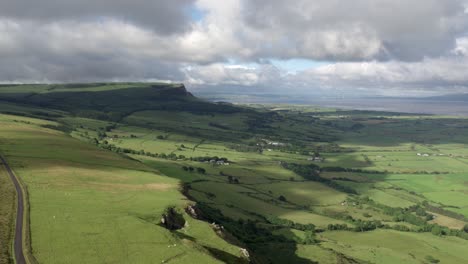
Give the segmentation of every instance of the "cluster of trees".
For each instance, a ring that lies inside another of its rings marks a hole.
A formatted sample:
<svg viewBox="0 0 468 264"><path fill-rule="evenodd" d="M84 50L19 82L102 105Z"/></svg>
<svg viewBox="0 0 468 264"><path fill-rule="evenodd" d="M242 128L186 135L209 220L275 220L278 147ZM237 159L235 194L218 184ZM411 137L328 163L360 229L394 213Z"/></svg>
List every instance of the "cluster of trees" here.
<svg viewBox="0 0 468 264"><path fill-rule="evenodd" d="M301 242L301 243L307 245L315 244L319 242L316 238L315 232L309 230L304 232L304 237Z"/></svg>
<svg viewBox="0 0 468 264"><path fill-rule="evenodd" d="M417 205L412 206L407 208L392 207L373 202L373 200L366 196L367 197L356 198L355 203L365 203L377 208L381 209L384 214L388 215L393 217L393 221L398 222L406 222L417 226L421 226L425 225L429 221L433 219L433 215L429 214L421 206Z"/></svg>
<svg viewBox="0 0 468 264"><path fill-rule="evenodd" d="M202 212L207 221L216 223L222 226L238 239L247 244L267 243L276 242L296 242L285 237L281 235L276 235L271 232L275 229L269 229L264 225L260 225L261 221L259 220L245 220L241 219L237 220L237 221L223 215L221 211L208 205L208 204L201 202L200 201L197 205Z"/></svg>
<svg viewBox="0 0 468 264"><path fill-rule="evenodd" d="M347 224L330 224L327 226L327 230L350 230L350 229Z"/></svg>
<svg viewBox="0 0 468 264"><path fill-rule="evenodd" d="M422 204L423 206L432 212L443 215L459 220L463 221L468 222L468 219L463 215L452 211L446 210L442 208L431 205L427 202L425 200Z"/></svg>
<svg viewBox="0 0 468 264"><path fill-rule="evenodd" d="M191 166L184 166L181 168L185 171L189 172L193 172L195 171L200 174L206 174L206 169L199 167L195 168Z"/></svg>
<svg viewBox="0 0 468 264"><path fill-rule="evenodd" d="M359 173L376 174L384 174L389 173L385 171L369 170L359 169L347 168L336 166L332 166L334 167L325 167L321 168L322 171L333 172L352 172Z"/></svg>
<svg viewBox="0 0 468 264"><path fill-rule="evenodd" d="M187 158L186 156L182 155L178 155L174 153L167 154L163 153L155 153L147 152L143 150L136 150L128 148L122 148L117 146L113 144L109 144L105 139L101 144L97 138L92 138L94 139L90 139L90 143L97 145L101 148L106 149L112 151L116 153L125 154L143 155L145 156L164 159L174 160L178 160L204 162L212 160L228 162L228 159L223 157L219 158L215 156L216 157L191 157ZM103 131L98 133L102 133L101 137L106 137L106 135Z"/></svg>
<svg viewBox="0 0 468 264"><path fill-rule="evenodd" d="M447 174L450 172L430 171L432 172L426 171L390 171L386 170L384 171L370 170L347 168L337 166L334 166L330 167L326 167L320 168L323 170L321 171L334 172L353 172L357 173L376 174L390 174L388 173L395 174L429 174L436 175L443 174ZM365 162L372 162L369 160L368 159L367 161L368 157Z"/></svg>
<svg viewBox="0 0 468 264"><path fill-rule="evenodd" d="M298 230L304 231L304 238L300 239L296 239L296 242L299 243L308 245L312 244L316 244L318 241L316 238L316 229L315 225L311 224L303 224L297 223L293 221L279 218L274 216L270 216L265 219L269 222L268 223L277 227L286 228L290 228Z"/></svg>
<svg viewBox="0 0 468 264"><path fill-rule="evenodd" d="M401 174L427 174L436 175L445 174L449 174L450 172L433 171L404 171L402 172L398 172ZM392 174L399 174L396 172L392 172Z"/></svg>
<svg viewBox="0 0 468 264"><path fill-rule="evenodd" d="M228 175L227 178L228 178L228 182L232 184L239 184L240 182L238 178L236 177L234 177L230 175Z"/></svg>
<svg viewBox="0 0 468 264"><path fill-rule="evenodd" d="M213 160L217 162L218 161L229 162L228 158L215 156L206 156L202 157L192 157L191 160L193 161L204 162L208 162Z"/></svg>
<svg viewBox="0 0 468 264"><path fill-rule="evenodd" d="M365 221L358 219L353 222L354 226L355 224L354 231L359 232L364 232L373 230L384 227L385 226L381 223L382 222L377 220Z"/></svg>
<svg viewBox="0 0 468 264"><path fill-rule="evenodd" d="M315 232L316 228L317 227L313 224L305 224L297 223L293 221L276 217L277 216L269 216L265 218L267 222L273 225L283 227L290 228L302 231L311 231Z"/></svg>
<svg viewBox="0 0 468 264"><path fill-rule="evenodd" d="M433 224L427 222L433 219L433 215L429 213L420 205L415 205L408 208L394 208L376 203L367 197L357 198L356 202L366 203L383 210L381 211L388 215L393 216L393 220L399 222L405 222L417 226L412 228L402 225L396 225L392 226L386 225L376 226L379 228L391 229L408 232L429 232L435 235L440 236L444 235L449 236L454 236L468 240L468 224L462 230L452 229L435 224ZM423 206L428 204L423 202ZM354 219L352 224L356 224Z"/></svg>
<svg viewBox="0 0 468 264"><path fill-rule="evenodd" d="M300 165L302 164L289 163L283 162L282 165L283 167L292 171L308 180L322 183L330 187L339 191L351 194L358 194L355 190L347 186L340 185L334 181L320 176L320 167L314 164Z"/></svg>
<svg viewBox="0 0 468 264"><path fill-rule="evenodd" d="M110 144L106 141L101 142L103 143L99 143L99 139L94 138L89 141L101 148L105 149L121 154L127 154L142 155L150 157L166 159L175 160L189 160L183 155L177 155L173 153L169 154L161 153L156 153L146 152L143 150L136 150L128 148L122 148L117 146L113 144Z"/></svg>
<svg viewBox="0 0 468 264"><path fill-rule="evenodd" d="M343 230L348 231L363 232L370 231L374 230L378 228L382 228L385 226L380 222L382 221L374 220L366 221L358 219L355 219L350 216L346 217L346 219L350 221L354 226L355 227L350 227L346 224L330 224L327 226L327 230Z"/></svg>
<svg viewBox="0 0 468 264"><path fill-rule="evenodd" d="M219 175L224 176L226 176L228 180L229 183L232 184L239 184L240 182L238 178L234 176L230 175L227 174L222 171L221 172L220 170Z"/></svg>
<svg viewBox="0 0 468 264"><path fill-rule="evenodd" d="M466 229L464 228L461 230L455 229L451 229L447 227L441 226L437 224L424 224L426 225L416 227L416 228L411 229L408 231L417 232L429 232L437 236L455 236L463 239L468 240L468 230L464 230Z"/></svg>
<svg viewBox="0 0 468 264"><path fill-rule="evenodd" d="M280 201L283 202L287 202L287 200L285 196L281 195L278 197L279 202Z"/></svg>

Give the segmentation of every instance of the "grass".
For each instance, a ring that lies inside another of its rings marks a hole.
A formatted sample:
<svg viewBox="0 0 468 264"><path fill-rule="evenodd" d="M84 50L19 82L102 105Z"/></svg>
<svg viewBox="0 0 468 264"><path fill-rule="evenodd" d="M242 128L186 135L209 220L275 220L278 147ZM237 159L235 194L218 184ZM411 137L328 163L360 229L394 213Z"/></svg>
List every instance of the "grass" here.
<svg viewBox="0 0 468 264"><path fill-rule="evenodd" d="M184 206L187 202L178 190L178 181L136 162L80 142L57 131L40 127L44 122L39 120L0 115L0 126L1 148L9 159L16 173L25 183L29 193L31 212L31 232L33 253L39 262L50 263L76 262L97 263L107 262L118 263L152 263L170 259L177 263L185 263L188 259L198 262L211 263L217 260L204 250L200 250L203 246L212 247L235 256L239 254L238 249L218 238L206 223L192 220L187 228L183 230L193 241L182 238L157 225L162 213L167 206ZM93 245L92 251L88 245Z"/></svg>
<svg viewBox="0 0 468 264"><path fill-rule="evenodd" d="M3 228L0 228L0 241L3 241L0 244L0 263L2 264L13 263L13 256L12 247L14 235L14 225L16 210L16 193L12 182L10 178L2 164L0 170L0 226Z"/></svg>
<svg viewBox="0 0 468 264"><path fill-rule="evenodd" d="M431 221L431 223L440 224L438 225L449 227L449 228L461 230L466 224L464 221L459 220L439 214L435 213L432 214L435 216L435 219Z"/></svg>
<svg viewBox="0 0 468 264"><path fill-rule="evenodd" d="M208 211L210 221L221 223L250 249L255 258L276 263L318 261L324 263L423 263L435 258L445 263L464 263L467 257L463 249L468 241L451 236L436 236L429 233L403 232L380 228L366 233L328 230L329 224L346 224L349 228L358 227L359 221L380 221L388 227L416 229L419 225L406 220L397 223L389 208L419 208L438 217L428 223L459 229L465 225L464 217L451 215L448 210L468 216L467 190L468 154L468 119L436 116L423 116L367 111L344 111L306 106L266 105L239 106L206 102L190 96L181 85L123 83L115 84L1 86L0 95L0 112L18 115L0 115L0 149L6 153L14 168L27 187L31 202L31 225L33 253L40 262L137 263L168 261L178 263L239 262L239 248L220 238L209 224L187 217L189 226L171 233L157 224L166 206L184 207L188 203L198 202L218 212ZM326 159L315 165L337 169L319 172L319 176L329 180L320 183L321 179L308 180L283 167L284 162L308 165L315 152ZM312 224L322 231L316 234L320 242L310 246L301 242L307 236L300 225ZM204 156L226 157L231 165L221 166L192 160ZM141 153L117 154L97 147L112 145ZM172 159L142 155L141 150L155 154L178 155ZM182 166L206 169L206 174L183 171ZM431 212L427 204L447 210L439 213ZM181 185L190 186L185 191L193 201L181 194ZM339 186L345 186L356 192L341 193ZM292 222L273 223L271 216ZM229 183L229 177L239 180L237 184ZM251 226L268 228L261 232Z"/></svg>
<svg viewBox="0 0 468 264"><path fill-rule="evenodd" d="M309 206L316 206L335 205L339 204L347 198L346 194L337 191L317 182L275 182L277 183L265 184L260 185L255 189L270 193L274 196L284 195L287 199L287 201L300 205Z"/></svg>
<svg viewBox="0 0 468 264"><path fill-rule="evenodd" d="M322 235L325 241L322 246L345 254L361 261L365 261L373 263L425 263L425 259L429 255L446 263L464 263L468 261L468 254L466 253L467 241L462 239L449 237L443 238L437 237L430 234L423 234L382 230L377 231L364 233L336 232L328 232Z"/></svg>

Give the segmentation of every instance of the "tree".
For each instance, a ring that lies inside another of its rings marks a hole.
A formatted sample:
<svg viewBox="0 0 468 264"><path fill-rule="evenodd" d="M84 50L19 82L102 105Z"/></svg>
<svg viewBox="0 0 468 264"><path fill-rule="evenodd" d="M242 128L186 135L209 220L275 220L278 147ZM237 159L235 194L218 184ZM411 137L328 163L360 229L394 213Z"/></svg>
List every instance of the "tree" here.
<svg viewBox="0 0 468 264"><path fill-rule="evenodd" d="M316 240L314 231L310 230L307 230L304 235L305 235L304 240L303 238L303 243L307 245L314 244L318 241Z"/></svg>
<svg viewBox="0 0 468 264"><path fill-rule="evenodd" d="M190 169L186 166L184 166L181 168L185 171L188 171Z"/></svg>
<svg viewBox="0 0 468 264"><path fill-rule="evenodd" d="M194 168L191 166L189 166L189 171L192 172L194 171Z"/></svg>
<svg viewBox="0 0 468 264"><path fill-rule="evenodd" d="M468 224L465 224L464 228L463 226L463 231L467 233L468 233Z"/></svg>
<svg viewBox="0 0 468 264"><path fill-rule="evenodd" d="M198 167L197 170L198 173L202 174L206 174L206 170L203 168Z"/></svg>
<svg viewBox="0 0 468 264"><path fill-rule="evenodd" d="M288 200L284 197L286 196L281 195L278 197L278 201L279 200L283 202L286 202Z"/></svg>

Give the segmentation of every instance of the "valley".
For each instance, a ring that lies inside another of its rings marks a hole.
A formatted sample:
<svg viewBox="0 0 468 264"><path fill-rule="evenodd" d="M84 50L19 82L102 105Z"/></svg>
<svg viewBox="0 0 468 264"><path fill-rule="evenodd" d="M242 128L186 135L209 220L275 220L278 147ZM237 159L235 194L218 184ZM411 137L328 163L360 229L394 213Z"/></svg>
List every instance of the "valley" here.
<svg viewBox="0 0 468 264"><path fill-rule="evenodd" d="M196 98L181 85L130 83L110 84L89 84L0 86L0 153L5 156L27 192L26 253L31 263L219 263L463 263L468 261L468 190L468 119L461 117L375 111L344 110L303 105L215 103ZM11 187L0 170L1 193L0 224L10 227L0 234L11 242L2 246L0 263L12 263L13 200ZM182 227L170 231L160 220L173 211L185 219Z"/></svg>

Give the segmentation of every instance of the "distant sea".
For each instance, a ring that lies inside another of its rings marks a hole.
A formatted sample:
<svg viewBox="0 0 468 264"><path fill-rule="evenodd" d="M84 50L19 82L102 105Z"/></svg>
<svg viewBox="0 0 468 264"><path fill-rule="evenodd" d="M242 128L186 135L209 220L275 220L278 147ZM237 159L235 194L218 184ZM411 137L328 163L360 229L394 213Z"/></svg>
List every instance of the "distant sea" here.
<svg viewBox="0 0 468 264"><path fill-rule="evenodd" d="M439 115L464 116L468 116L468 101L466 97L459 100L453 99L448 100L447 98L442 99L427 98L429 99L419 98L390 98L386 97L370 98L321 98L305 97L301 98L297 96L263 95L234 95L218 95L212 96L202 95L200 96L213 101L222 101L234 103L253 103L266 104L270 103L275 104L293 104L310 105L342 109L367 110L407 113L432 114Z"/></svg>
<svg viewBox="0 0 468 264"><path fill-rule="evenodd" d="M402 99L394 98L368 98L364 99L335 99L311 100L308 104L334 108L346 109L367 110L410 113L433 114L441 115L468 116L468 102L464 101L431 100L425 99L410 99L406 98Z"/></svg>

